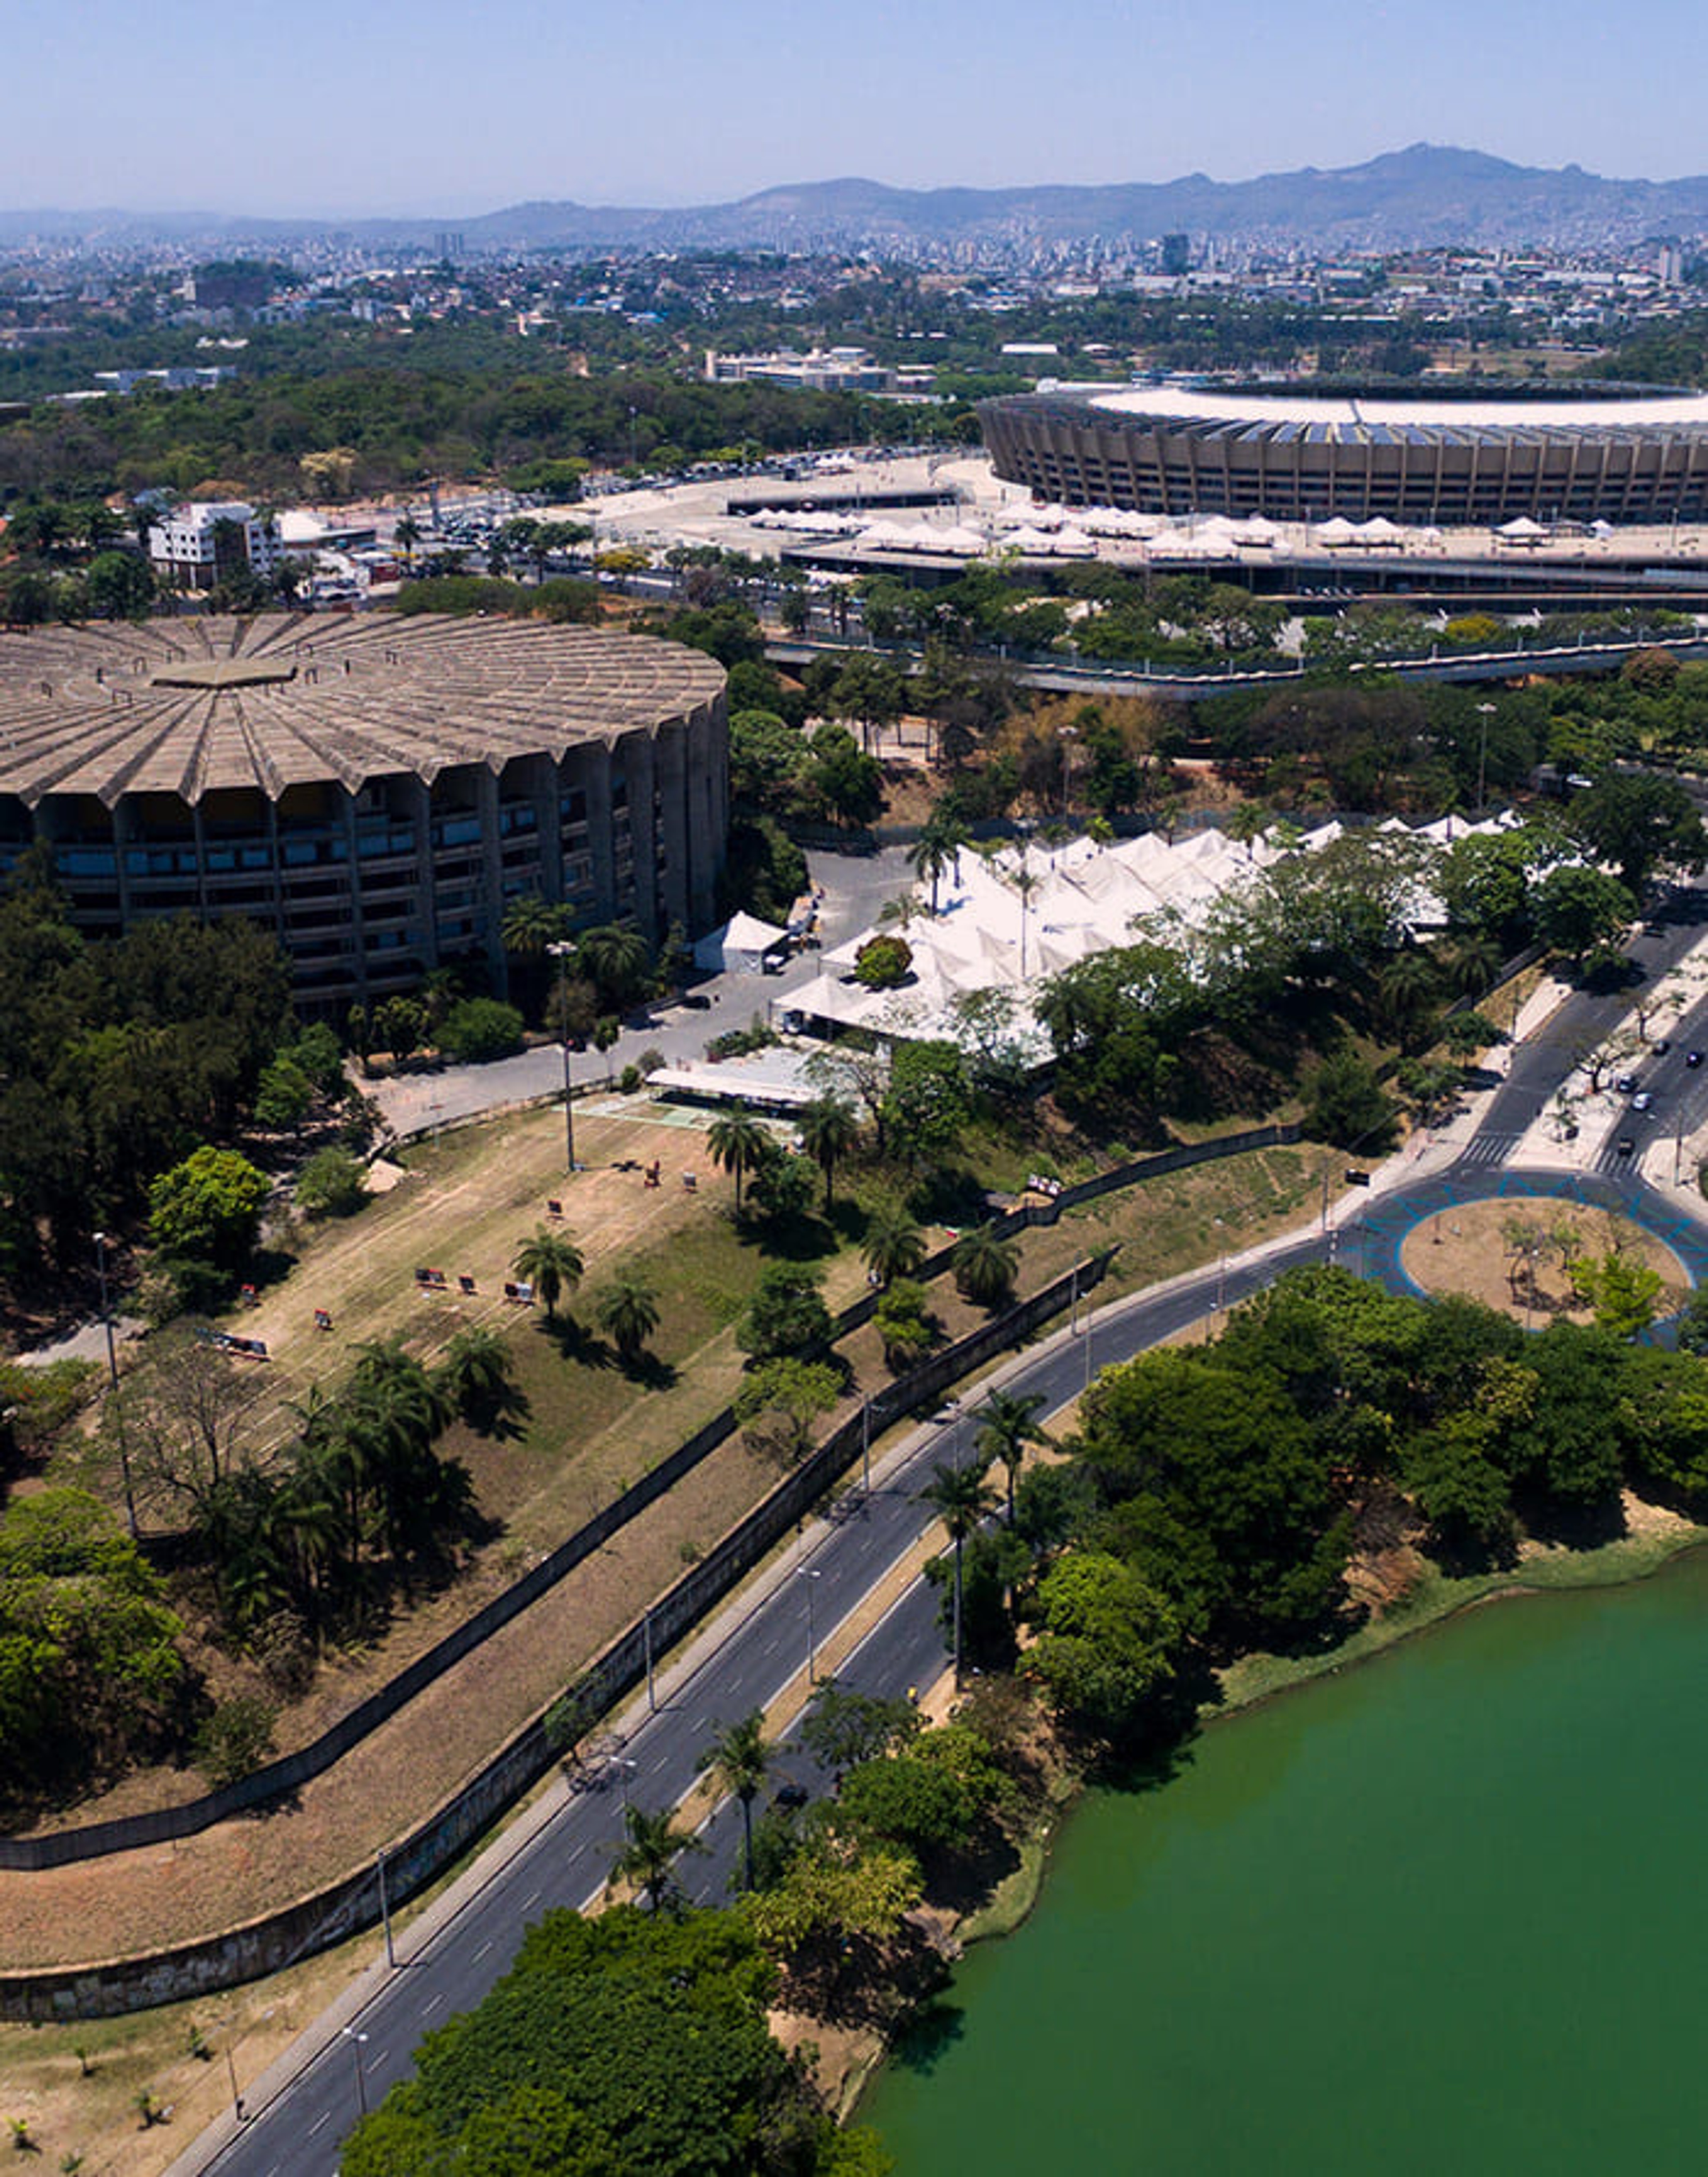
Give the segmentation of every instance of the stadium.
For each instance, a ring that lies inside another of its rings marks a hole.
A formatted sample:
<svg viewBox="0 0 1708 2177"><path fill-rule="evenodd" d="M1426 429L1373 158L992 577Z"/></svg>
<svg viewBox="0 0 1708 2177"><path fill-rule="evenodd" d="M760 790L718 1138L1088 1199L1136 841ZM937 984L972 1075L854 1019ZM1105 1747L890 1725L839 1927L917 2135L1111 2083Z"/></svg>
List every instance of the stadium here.
<svg viewBox="0 0 1708 2177"><path fill-rule="evenodd" d="M1201 514L1286 521L1385 521L1412 527L1499 527L1514 521L1579 525L1693 522L1708 517L1708 395L1601 387L1578 396L1557 388L1505 396L1463 386L1459 390L1340 392L1170 386L1106 389L1090 386L996 398L980 404L980 424L997 475L1048 501L1178 517Z"/></svg>
<svg viewBox="0 0 1708 2177"><path fill-rule="evenodd" d="M165 914L242 915L274 930L291 960L299 1003L325 1010L409 988L440 965L484 961L496 988L505 979L501 926L507 903L528 893L568 904L579 925L630 918L655 941L674 920L692 933L711 924L727 821L727 730L722 668L700 653L623 633L523 622L424 617L317 619L281 614L252 619L185 618L0 636L0 876L36 843L49 847L78 927L98 935Z"/></svg>

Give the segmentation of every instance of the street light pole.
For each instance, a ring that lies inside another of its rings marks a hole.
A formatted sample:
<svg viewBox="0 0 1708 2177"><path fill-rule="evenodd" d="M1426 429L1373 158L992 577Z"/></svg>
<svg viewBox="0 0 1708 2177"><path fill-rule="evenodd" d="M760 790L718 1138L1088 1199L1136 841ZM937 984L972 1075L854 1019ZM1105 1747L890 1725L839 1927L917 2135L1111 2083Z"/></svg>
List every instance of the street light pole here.
<svg viewBox="0 0 1708 2177"><path fill-rule="evenodd" d="M650 1608L643 1613L643 1632L648 1707L650 1714L656 1714L655 1681L655 1668Z"/></svg>
<svg viewBox="0 0 1708 2177"><path fill-rule="evenodd" d="M872 1492L870 1455L871 1401L869 1396L862 1402L862 1443L863 1494L869 1500Z"/></svg>
<svg viewBox="0 0 1708 2177"><path fill-rule="evenodd" d="M368 2113L362 2049L367 2040L368 2035L345 2026L341 2031L344 2037L351 2042L354 2060L359 2109L363 2118Z"/></svg>
<svg viewBox="0 0 1708 2177"><path fill-rule="evenodd" d="M1486 761L1489 717L1496 713L1497 707L1493 703L1483 702L1476 706L1482 722L1479 750L1479 763L1477 803L1477 811L1479 817L1482 815L1485 805Z"/></svg>
<svg viewBox="0 0 1708 2177"><path fill-rule="evenodd" d="M814 1607L814 1585L822 1576L818 1569L797 1568L797 1576L807 1582L807 1607L808 1649L807 1676L809 1688L816 1683L816 1645Z"/></svg>
<svg viewBox="0 0 1708 2177"><path fill-rule="evenodd" d="M551 943L547 947L547 954L558 961L562 1049L567 1173L573 1177L575 1170L569 1037L567 1012L568 962L577 948L568 941Z"/></svg>
<svg viewBox="0 0 1708 2177"><path fill-rule="evenodd" d="M133 1541L138 1538L138 1525L116 1356L115 1330L110 1306L106 1258L107 1236L103 1230L94 1233L101 1303L113 1402L128 1530Z"/></svg>

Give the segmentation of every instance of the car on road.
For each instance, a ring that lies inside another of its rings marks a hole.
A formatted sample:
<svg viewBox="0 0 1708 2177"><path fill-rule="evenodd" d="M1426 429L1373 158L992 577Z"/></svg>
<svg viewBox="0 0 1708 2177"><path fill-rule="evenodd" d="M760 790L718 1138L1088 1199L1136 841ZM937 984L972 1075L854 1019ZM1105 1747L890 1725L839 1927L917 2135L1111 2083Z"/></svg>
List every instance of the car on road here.
<svg viewBox="0 0 1708 2177"><path fill-rule="evenodd" d="M773 1803L777 1809L786 1811L799 1811L808 1803L810 1795L807 1788L797 1781L789 1781L782 1784L774 1795Z"/></svg>
<svg viewBox="0 0 1708 2177"><path fill-rule="evenodd" d="M1651 1050L1656 1055L1665 1055L1671 1048L1670 1039L1662 1036L1653 1040L1650 1046Z"/></svg>
<svg viewBox="0 0 1708 2177"><path fill-rule="evenodd" d="M1616 1092L1622 1094L1631 1094L1637 1091L1639 1084L1637 1076L1629 1073L1624 1073L1615 1077L1613 1085Z"/></svg>
<svg viewBox="0 0 1708 2177"><path fill-rule="evenodd" d="M1620 1156L1629 1156L1635 1154L1635 1138L1628 1134L1618 1138L1615 1144L1616 1154Z"/></svg>
<svg viewBox="0 0 1708 2177"><path fill-rule="evenodd" d="M1704 1059L1704 1052L1695 1048L1686 1051L1684 1057L1684 1063L1688 1068L1695 1069L1702 1065Z"/></svg>
<svg viewBox="0 0 1708 2177"><path fill-rule="evenodd" d="M1654 1101L1651 1091L1642 1090L1637 1093L1631 1098L1631 1108L1639 1112L1645 1112L1651 1110Z"/></svg>

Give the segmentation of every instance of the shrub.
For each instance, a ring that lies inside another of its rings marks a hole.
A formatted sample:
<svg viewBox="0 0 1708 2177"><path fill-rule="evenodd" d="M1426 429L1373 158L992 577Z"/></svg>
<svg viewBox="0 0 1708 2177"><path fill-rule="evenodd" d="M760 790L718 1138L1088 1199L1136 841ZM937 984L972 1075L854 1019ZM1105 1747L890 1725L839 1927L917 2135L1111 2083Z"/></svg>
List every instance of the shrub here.
<svg viewBox="0 0 1708 2177"><path fill-rule="evenodd" d="M305 1164L299 1176L296 1191L298 1207L310 1218L349 1216L362 1207L368 1198L367 1167L362 1159L345 1148L329 1146L315 1153Z"/></svg>
<svg viewBox="0 0 1708 2177"><path fill-rule="evenodd" d="M636 1094L642 1085L643 1078L641 1069L637 1064L628 1063L624 1066L619 1076L618 1085L622 1093L627 1094Z"/></svg>
<svg viewBox="0 0 1708 2177"><path fill-rule="evenodd" d="M905 982L911 970L911 948L903 938L880 934L868 940L858 952L855 963L855 976L864 986L875 990L892 989Z"/></svg>
<svg viewBox="0 0 1708 2177"><path fill-rule="evenodd" d="M521 1049L524 1028L522 1015L515 1007L492 998L474 998L460 1001L448 1013L438 1035L439 1046L453 1059L460 1062L474 1063L490 1061Z"/></svg>
<svg viewBox="0 0 1708 2177"><path fill-rule="evenodd" d="M198 1732L195 1743L196 1765L215 1787L238 1781L257 1769L272 1751L277 1710L270 1702L258 1695L236 1695L220 1704Z"/></svg>

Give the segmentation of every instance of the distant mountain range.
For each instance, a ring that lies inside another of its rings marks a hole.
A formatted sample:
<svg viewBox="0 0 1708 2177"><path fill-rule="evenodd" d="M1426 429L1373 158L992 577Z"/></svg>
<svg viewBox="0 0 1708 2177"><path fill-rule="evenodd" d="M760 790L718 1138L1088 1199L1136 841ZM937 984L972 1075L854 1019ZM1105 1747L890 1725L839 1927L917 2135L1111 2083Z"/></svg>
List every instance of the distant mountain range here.
<svg viewBox="0 0 1708 2177"><path fill-rule="evenodd" d="M1478 152L1419 144L1349 168L1302 170L1221 183L1198 173L1163 183L905 190L857 177L774 188L733 203L666 210L533 202L481 216L411 220L293 221L189 214L39 211L0 213L0 247L46 240L112 250L160 243L281 250L294 242L345 240L372 248L432 251L448 228L472 252L686 249L898 249L961 243L1053 243L1101 237L1143 241L1175 232L1224 241L1298 245L1318 252L1425 246L1565 247L1631 243L1708 232L1708 176L1662 182L1599 177L1573 164L1559 169L1528 168Z"/></svg>

